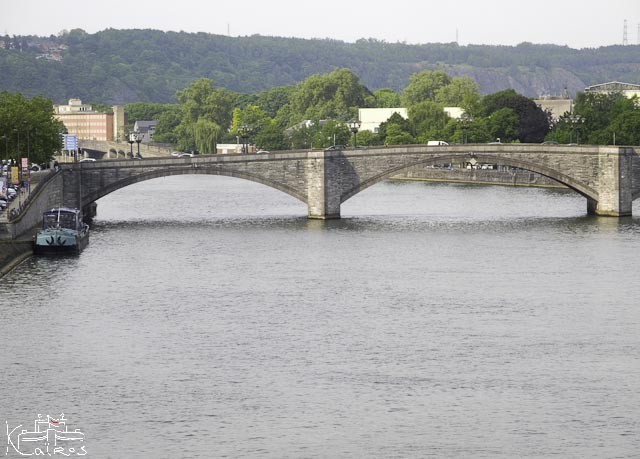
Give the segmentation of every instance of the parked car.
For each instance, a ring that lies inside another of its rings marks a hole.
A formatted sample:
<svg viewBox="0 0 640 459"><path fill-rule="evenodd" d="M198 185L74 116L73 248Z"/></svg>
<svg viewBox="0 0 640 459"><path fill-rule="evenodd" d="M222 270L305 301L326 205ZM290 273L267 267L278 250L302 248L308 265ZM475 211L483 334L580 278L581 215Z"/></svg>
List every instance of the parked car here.
<svg viewBox="0 0 640 459"><path fill-rule="evenodd" d="M266 154L270 153L269 151L265 150L259 150L255 153L260 154Z"/></svg>
<svg viewBox="0 0 640 459"><path fill-rule="evenodd" d="M94 162L97 160L94 158L85 158L83 159L82 159L78 162Z"/></svg>

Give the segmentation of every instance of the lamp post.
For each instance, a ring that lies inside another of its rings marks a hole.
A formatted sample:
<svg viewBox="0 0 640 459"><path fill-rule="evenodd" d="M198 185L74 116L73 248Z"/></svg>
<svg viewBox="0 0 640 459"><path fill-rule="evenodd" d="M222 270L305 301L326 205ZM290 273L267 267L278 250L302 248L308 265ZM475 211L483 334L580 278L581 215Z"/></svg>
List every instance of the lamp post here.
<svg viewBox="0 0 640 459"><path fill-rule="evenodd" d="M17 136L17 157L19 157L20 145L20 133L18 129L16 128L14 128L13 131Z"/></svg>
<svg viewBox="0 0 640 459"><path fill-rule="evenodd" d="M242 153L244 154L248 154L248 143L249 127L244 124L239 127L238 131L240 138L242 142Z"/></svg>
<svg viewBox="0 0 640 459"><path fill-rule="evenodd" d="M573 114L568 117L571 123L570 142L571 143L573 143L573 132L576 131L576 144L579 144L579 126L584 122L584 118L582 116Z"/></svg>
<svg viewBox="0 0 640 459"><path fill-rule="evenodd" d="M350 129L353 134L354 140L354 148L357 148L357 133L361 125L361 121L354 119L348 123L348 125Z"/></svg>
<svg viewBox="0 0 640 459"><path fill-rule="evenodd" d="M0 138L5 140L5 152L4 159L8 159L8 136L5 134L0 137Z"/></svg>
<svg viewBox="0 0 640 459"><path fill-rule="evenodd" d="M459 121L462 132L462 144L466 144L468 140L467 131L469 128L473 120L472 116L465 112L466 113L462 113L462 114L458 120Z"/></svg>
<svg viewBox="0 0 640 459"><path fill-rule="evenodd" d="M137 158L141 158L140 151L140 144L143 138L143 136L141 132L137 131L134 132L135 141L137 144Z"/></svg>
<svg viewBox="0 0 640 459"><path fill-rule="evenodd" d="M133 158L133 144L135 141L135 133L130 131L128 136L128 140L127 140L130 145L130 157Z"/></svg>
<svg viewBox="0 0 640 459"><path fill-rule="evenodd" d="M27 121L26 120L23 122L24 128L25 132L26 130L27 142L27 153L28 165L29 167L30 153L30 128Z"/></svg>
<svg viewBox="0 0 640 459"><path fill-rule="evenodd" d="M0 139L4 139L5 141L5 153L4 158L0 163L0 176L4 174L4 166L5 166L8 153L7 154L8 149L7 144L7 138L6 134L1 136L0 135Z"/></svg>

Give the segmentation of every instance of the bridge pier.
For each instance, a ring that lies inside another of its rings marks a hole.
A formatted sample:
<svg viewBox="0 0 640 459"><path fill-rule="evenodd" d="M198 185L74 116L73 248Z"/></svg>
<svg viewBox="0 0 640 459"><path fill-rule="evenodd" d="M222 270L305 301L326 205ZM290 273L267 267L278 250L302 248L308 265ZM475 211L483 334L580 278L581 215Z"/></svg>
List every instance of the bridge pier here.
<svg viewBox="0 0 640 459"><path fill-rule="evenodd" d="M326 167L327 161L326 162L327 151L320 152L309 152L305 170L307 182L307 194L308 218L313 219L340 219L340 197L335 182L328 175Z"/></svg>
<svg viewBox="0 0 640 459"><path fill-rule="evenodd" d="M633 191L633 171L634 151L630 148L621 148L616 152L609 152L599 155L598 194L598 200L587 198L587 212L591 215L620 217L632 215Z"/></svg>

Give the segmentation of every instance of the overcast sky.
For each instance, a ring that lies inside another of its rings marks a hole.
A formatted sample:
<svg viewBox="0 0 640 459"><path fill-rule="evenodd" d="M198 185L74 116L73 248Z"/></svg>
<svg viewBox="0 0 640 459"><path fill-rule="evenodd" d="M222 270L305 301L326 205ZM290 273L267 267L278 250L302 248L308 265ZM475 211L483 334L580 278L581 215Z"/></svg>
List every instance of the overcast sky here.
<svg viewBox="0 0 640 459"><path fill-rule="evenodd" d="M164 1L160 0L112 0L102 1L80 0L0 0L0 34L49 36L65 29L81 28L90 33L110 28L125 29L144 28L238 36L255 35L308 38L328 38L350 42L365 38L414 44L457 42L461 45L473 44L516 45L521 42L552 43L578 49L623 44L624 19L626 19L628 44L637 44L640 19L640 0L610 0L605 2L588 0L536 0L529 2L514 0L438 0L355 1L333 0L310 1L298 0L211 0L207 1L191 0Z"/></svg>

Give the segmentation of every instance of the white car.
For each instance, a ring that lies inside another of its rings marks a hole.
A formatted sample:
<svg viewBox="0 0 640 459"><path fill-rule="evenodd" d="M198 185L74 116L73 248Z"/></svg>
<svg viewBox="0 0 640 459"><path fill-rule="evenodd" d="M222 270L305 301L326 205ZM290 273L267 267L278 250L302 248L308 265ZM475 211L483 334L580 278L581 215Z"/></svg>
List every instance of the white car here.
<svg viewBox="0 0 640 459"><path fill-rule="evenodd" d="M82 159L78 162L94 162L97 160L94 158L85 158L83 159Z"/></svg>

